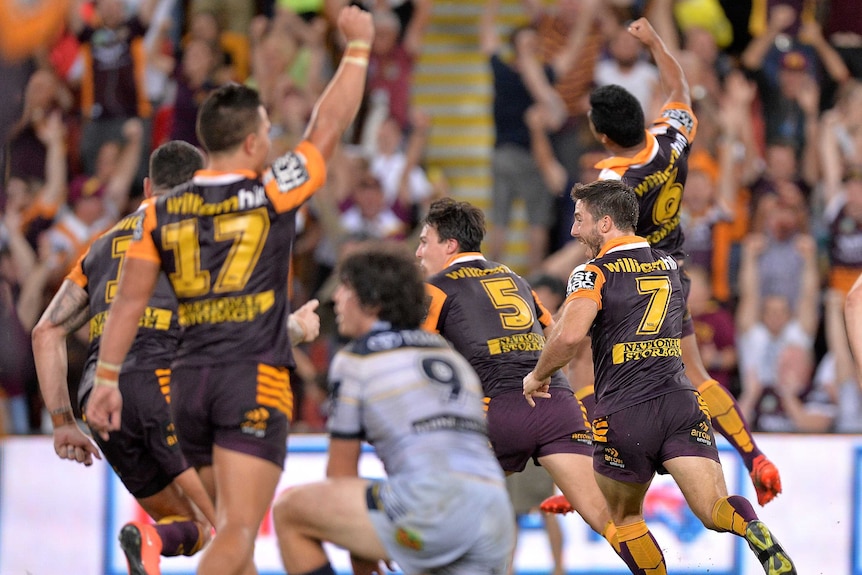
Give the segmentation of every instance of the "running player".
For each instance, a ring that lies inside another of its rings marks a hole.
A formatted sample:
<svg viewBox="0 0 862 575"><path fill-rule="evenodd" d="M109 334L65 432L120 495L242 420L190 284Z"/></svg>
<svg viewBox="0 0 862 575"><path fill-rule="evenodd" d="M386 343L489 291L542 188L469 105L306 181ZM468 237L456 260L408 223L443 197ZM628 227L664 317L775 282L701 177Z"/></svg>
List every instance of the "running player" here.
<svg viewBox="0 0 862 575"><path fill-rule="evenodd" d="M347 257L339 269L340 282L334 296L339 333L354 340L334 358L329 376L333 407L327 424L331 435L326 481L294 487L282 494L275 503L273 514L285 568L292 575L334 575L321 543L331 541L367 563L393 559L406 574L504 575L514 540L514 516L500 469L487 443L480 382L468 363L439 336L420 330L425 294L421 277L410 255L393 246L369 247ZM363 439L373 444L386 472L387 480L374 481L358 478L358 463Z"/></svg>
<svg viewBox="0 0 862 575"><path fill-rule="evenodd" d="M571 360L578 345L591 334L595 379L595 403L593 468L617 529L614 542L632 572L639 575L667 572L663 554L643 518L643 501L655 473L669 473L679 486L690 508L708 529L743 536L769 575L796 574L792 561L744 497L728 495L706 403L687 377L681 351L682 324L686 306L676 258L651 247L646 239L635 235L639 199L629 186L611 179L574 188L572 196L576 201L573 235L585 244L592 259L572 274L558 327L551 332L534 370L523 379L523 393L530 405L536 405L536 398L552 397L551 376Z"/></svg>
<svg viewBox="0 0 862 575"><path fill-rule="evenodd" d="M634 189L640 205L640 215L636 232L656 247L672 255L680 266L684 295L687 299L689 282L684 270L685 254L682 248L684 237L679 215L687 172L688 154L697 129L697 120L692 110L688 84L680 66L647 20L642 18L629 25L629 32L649 48L658 68L667 98L658 118L654 121L648 131L644 131L644 113L637 99L620 86L612 85L597 88L590 95L590 125L595 137L613 156L595 164L600 171L599 179L620 180ZM698 349L690 313L686 310L683 325L682 351L687 376L700 392L710 409L715 427L737 450L750 473L760 506L770 502L782 491L779 471L757 446L741 411L733 396L707 373ZM542 508L547 511L565 512L570 510L562 498L556 497L546 501ZM593 400L585 397L583 402L589 406Z"/></svg>
<svg viewBox="0 0 862 575"><path fill-rule="evenodd" d="M373 28L370 14L350 5L339 12L338 26L348 45L334 76L316 104L302 143L266 168L265 162L270 149L270 121L256 91L233 83L215 90L202 104L198 118L199 139L209 155L209 169L197 173L192 182L148 207L130 247L105 329L87 416L93 428L104 434L119 427L122 397L117 388L117 376L161 267L165 271L178 298L183 335L173 366L172 408L179 438L189 462L200 469L201 477L216 502L217 532L197 568L208 575L239 574L252 562L255 538L283 470L292 400L287 372L293 361L288 341L286 284L297 209L325 182L326 164L358 109L363 94Z"/></svg>
<svg viewBox="0 0 862 575"><path fill-rule="evenodd" d="M190 467L180 449L169 409L170 365L176 351L179 335L176 313L177 304L166 278L162 276L147 306L131 350L123 365L120 386L125 398L120 429L111 433L108 441L94 434L95 441L125 486L157 524L133 522L121 528L120 540L132 575L158 574L160 556L191 555L197 552L208 539L215 516L213 505L195 470ZM118 278L134 229L146 206L175 186L187 182L204 164L204 158L196 148L184 142L174 141L160 146L150 155L149 178L144 179L145 200L140 210L126 217L94 242L62 284L33 331L33 348L41 392L53 423L54 450L60 458L91 465L93 456L101 458L97 449L78 427L76 420L84 411L92 390L95 367L107 310L114 297ZM77 385L67 381L66 338L89 320L90 343L82 381Z"/></svg>
<svg viewBox="0 0 862 575"><path fill-rule="evenodd" d="M416 255L426 276L430 303L423 327L444 337L467 359L479 375L485 396L490 441L499 462L507 474L522 472L531 458L544 467L588 524L610 541L615 530L595 481L591 463L592 443L589 423L565 376L560 371L552 375L551 386L560 391L531 411L522 398L522 379L534 366L544 345L546 329L552 326L552 317L525 280L500 263L488 261L479 251L485 232L484 212L469 203L443 198L432 203L422 229Z"/></svg>

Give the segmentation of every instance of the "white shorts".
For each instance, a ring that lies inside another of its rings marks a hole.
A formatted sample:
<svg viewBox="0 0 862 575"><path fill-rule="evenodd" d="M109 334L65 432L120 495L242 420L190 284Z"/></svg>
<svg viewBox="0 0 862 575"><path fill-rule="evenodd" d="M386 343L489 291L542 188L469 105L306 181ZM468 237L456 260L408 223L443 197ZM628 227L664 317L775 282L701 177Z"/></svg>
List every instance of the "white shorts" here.
<svg viewBox="0 0 862 575"><path fill-rule="evenodd" d="M400 476L372 483L366 493L371 521L390 558L396 562L406 575L422 574L471 575L505 575L515 540L515 523L514 514L504 483L451 473Z"/></svg>

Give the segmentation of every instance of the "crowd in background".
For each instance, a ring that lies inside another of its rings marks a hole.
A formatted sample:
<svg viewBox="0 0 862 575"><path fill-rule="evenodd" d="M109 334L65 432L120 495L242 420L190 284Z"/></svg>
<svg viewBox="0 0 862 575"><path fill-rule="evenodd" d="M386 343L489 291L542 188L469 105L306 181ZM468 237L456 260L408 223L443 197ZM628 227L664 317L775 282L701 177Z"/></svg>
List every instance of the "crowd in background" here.
<svg viewBox="0 0 862 575"><path fill-rule="evenodd" d="M523 274L539 283L560 283L584 255L568 235L573 207L567 193L573 182L595 180L594 164L604 156L589 129L587 96L594 85L620 84L638 97L650 123L663 100L658 72L639 42L626 32L625 22L645 14L685 68L698 121L684 195L669 189L665 209L678 210L686 236L686 267L692 279L691 307L706 368L736 395L755 431L859 433L862 429L862 388L852 362L843 323L843 297L862 269L862 7L857 0L614 0L526 0L516 5L538 33L510 46L503 39L506 26L497 19L499 0L485 0L476 17L477 50L509 77L494 84L495 147L512 151L507 165L492 167L490 257L507 263L508 211L515 194L527 194L529 257ZM43 0L18 10L14 1L0 6L0 70L4 76L0 122L3 167L0 226L0 433L39 433L45 428L30 346L30 331L66 274L91 241L139 203L150 150L169 139L180 139L196 144L196 109L212 88L229 81L258 88L272 121L273 159L300 142L313 104L333 70L341 47L331 22L345 0ZM327 184L301 212L293 259L292 299L295 307L313 297L320 298L323 330L319 342L302 346L293 380L297 408L294 430L321 431L325 423L325 370L339 345L331 309L332 271L340 258L369 237L415 243L416 227L431 200L451 194L444 171L424 160L434 116L411 104L412 78L435 7L432 0L367 0L376 27L365 100L360 119L330 165ZM89 336L85 326L69 344L70 378L79 378ZM533 170L536 176L519 190L508 184Z"/></svg>

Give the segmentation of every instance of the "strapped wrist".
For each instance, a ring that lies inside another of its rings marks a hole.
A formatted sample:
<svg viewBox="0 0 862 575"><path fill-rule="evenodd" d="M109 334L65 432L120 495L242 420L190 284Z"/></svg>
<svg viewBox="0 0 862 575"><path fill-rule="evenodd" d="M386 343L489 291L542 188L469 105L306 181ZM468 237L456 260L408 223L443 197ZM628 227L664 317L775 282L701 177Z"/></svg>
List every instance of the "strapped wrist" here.
<svg viewBox="0 0 862 575"><path fill-rule="evenodd" d="M73 412L71 408L67 407L51 411L50 414L52 426L55 429L59 427L76 423Z"/></svg>

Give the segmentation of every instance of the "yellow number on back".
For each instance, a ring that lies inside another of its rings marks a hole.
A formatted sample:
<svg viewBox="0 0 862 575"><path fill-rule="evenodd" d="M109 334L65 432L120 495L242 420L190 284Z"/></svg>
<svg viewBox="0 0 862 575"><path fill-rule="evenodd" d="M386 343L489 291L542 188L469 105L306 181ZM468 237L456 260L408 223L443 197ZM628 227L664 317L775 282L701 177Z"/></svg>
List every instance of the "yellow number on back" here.
<svg viewBox="0 0 862 575"><path fill-rule="evenodd" d="M667 313L671 292L671 285L670 278L663 276L654 277L650 276L635 277L640 295L650 295L650 299L637 331L637 335L654 335L659 332Z"/></svg>
<svg viewBox="0 0 862 575"><path fill-rule="evenodd" d="M530 327L534 321L533 313L529 304L516 293L518 288L513 279L508 277L493 279L483 279L481 283L495 308L499 310L507 310L499 312L502 324L505 329L518 330Z"/></svg>
<svg viewBox="0 0 862 575"><path fill-rule="evenodd" d="M176 271L170 274L169 278L178 297L194 297L204 295L210 292L221 293L243 290L262 252L269 230L270 224L266 208L262 207L248 212L221 214L214 217L214 239L219 242L226 241L233 242L215 282L212 287L210 272L201 268L199 234L197 219L190 219L164 225L162 241L164 248L172 250L174 254Z"/></svg>
<svg viewBox="0 0 862 575"><path fill-rule="evenodd" d="M106 282L105 302L108 303L112 302L116 294L119 278L123 268L126 253L132 240L133 235L117 236L113 239L111 249L111 255L113 259L119 259L116 277Z"/></svg>

